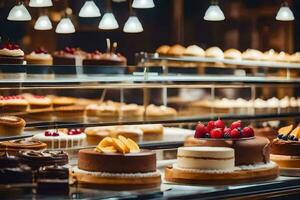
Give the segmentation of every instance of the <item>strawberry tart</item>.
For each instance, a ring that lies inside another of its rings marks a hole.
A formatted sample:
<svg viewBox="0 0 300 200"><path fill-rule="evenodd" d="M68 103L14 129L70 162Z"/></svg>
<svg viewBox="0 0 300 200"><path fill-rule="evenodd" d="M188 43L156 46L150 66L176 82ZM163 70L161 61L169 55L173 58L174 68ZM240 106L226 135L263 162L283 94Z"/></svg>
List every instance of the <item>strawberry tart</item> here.
<svg viewBox="0 0 300 200"><path fill-rule="evenodd" d="M25 112L28 109L29 105L28 101L22 96L18 95L14 95L16 96L0 96L0 109L1 113L21 112Z"/></svg>

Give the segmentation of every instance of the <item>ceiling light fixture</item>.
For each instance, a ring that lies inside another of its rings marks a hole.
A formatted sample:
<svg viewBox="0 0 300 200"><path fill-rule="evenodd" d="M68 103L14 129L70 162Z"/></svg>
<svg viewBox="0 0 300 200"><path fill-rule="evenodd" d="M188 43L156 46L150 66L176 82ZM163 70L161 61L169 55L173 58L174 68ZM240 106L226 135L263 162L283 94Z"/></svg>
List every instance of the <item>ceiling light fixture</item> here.
<svg viewBox="0 0 300 200"><path fill-rule="evenodd" d="M7 18L8 20L13 21L30 21L32 19L30 14L24 5L22 1L18 1L16 5L11 9Z"/></svg>
<svg viewBox="0 0 300 200"><path fill-rule="evenodd" d="M278 12L277 11L276 20L281 21L292 21L296 18L294 18L294 14L293 13L289 7L287 2L283 2Z"/></svg>
<svg viewBox="0 0 300 200"><path fill-rule="evenodd" d="M154 1L152 0L134 0L132 4L132 7L135 8L141 9L154 8L155 6Z"/></svg>
<svg viewBox="0 0 300 200"><path fill-rule="evenodd" d="M219 6L217 1L212 1L211 4L205 13L204 20L209 21L220 21L225 20L225 18L224 14Z"/></svg>
<svg viewBox="0 0 300 200"><path fill-rule="evenodd" d="M131 8L131 1L129 1L129 17L124 26L123 31L123 32L130 33L138 33L143 32L143 28L141 23L136 15L135 11L134 13L132 6Z"/></svg>
<svg viewBox="0 0 300 200"><path fill-rule="evenodd" d="M34 26L34 29L37 30L51 30L53 28L52 25L52 24L48 16L46 15L41 15L37 20Z"/></svg>
<svg viewBox="0 0 300 200"><path fill-rule="evenodd" d="M119 27L119 25L113 13L112 12L111 6L111 2L110 0L106 1L108 2L106 12L102 18L99 24L99 29L106 30L111 30L118 29Z"/></svg>
<svg viewBox="0 0 300 200"><path fill-rule="evenodd" d="M79 13L79 16L82 17L86 18L93 17L100 17L101 15L99 8L97 6L93 0L86 0L85 3L81 9Z"/></svg>
<svg viewBox="0 0 300 200"><path fill-rule="evenodd" d="M31 7L49 7L53 6L52 0L30 0L29 5Z"/></svg>

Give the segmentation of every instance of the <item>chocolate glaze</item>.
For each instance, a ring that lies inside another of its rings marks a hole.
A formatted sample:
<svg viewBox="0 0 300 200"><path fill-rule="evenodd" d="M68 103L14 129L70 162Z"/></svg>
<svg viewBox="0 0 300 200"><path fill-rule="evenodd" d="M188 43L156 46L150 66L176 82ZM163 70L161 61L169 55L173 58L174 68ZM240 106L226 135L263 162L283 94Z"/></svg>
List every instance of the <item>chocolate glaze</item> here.
<svg viewBox="0 0 300 200"><path fill-rule="evenodd" d="M53 165L57 164L58 165L64 165L68 163L68 155L66 152L60 151L51 151L47 150L41 151L36 151L30 150L28 151L20 151L19 155L20 159L21 162L27 164L33 168L38 169L39 167Z"/></svg>
<svg viewBox="0 0 300 200"><path fill-rule="evenodd" d="M38 179L68 179L69 177L69 170L68 168L57 165L52 165L54 166L48 166L41 168L38 172Z"/></svg>
<svg viewBox="0 0 300 200"><path fill-rule="evenodd" d="M83 170L95 172L121 173L139 173L156 172L156 156L155 152L148 150L142 150L138 153L120 154L122 153L99 153L91 149L86 149L84 150L80 150L79 153L78 168Z"/></svg>
<svg viewBox="0 0 300 200"><path fill-rule="evenodd" d="M300 156L300 141L287 141L280 139L277 138L273 140L271 148L271 154L282 155L296 156Z"/></svg>
<svg viewBox="0 0 300 200"><path fill-rule="evenodd" d="M0 56L0 64L21 64L19 65L23 64L24 58L24 56L19 56L15 57L11 56Z"/></svg>
<svg viewBox="0 0 300 200"><path fill-rule="evenodd" d="M256 137L252 139L234 140L214 140L196 139L193 137L188 137L185 142L185 146L207 146L226 147L233 148L235 151L235 164L236 166L245 165L251 165L259 163L268 163L270 160L270 143L268 139L264 137Z"/></svg>

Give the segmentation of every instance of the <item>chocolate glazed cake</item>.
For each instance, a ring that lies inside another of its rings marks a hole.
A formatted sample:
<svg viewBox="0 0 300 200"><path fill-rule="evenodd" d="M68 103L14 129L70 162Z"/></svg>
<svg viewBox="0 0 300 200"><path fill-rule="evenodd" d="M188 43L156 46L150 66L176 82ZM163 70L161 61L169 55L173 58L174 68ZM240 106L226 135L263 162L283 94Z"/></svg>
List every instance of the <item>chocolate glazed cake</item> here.
<svg viewBox="0 0 300 200"><path fill-rule="evenodd" d="M121 173L141 173L156 172L156 154L149 150L141 150L141 152L128 154L116 153L109 153L101 154L91 149L87 149L85 150L80 150L79 155L78 168L83 170L95 172Z"/></svg>
<svg viewBox="0 0 300 200"><path fill-rule="evenodd" d="M185 142L185 146L209 146L213 147L215 146L222 147L226 147L233 148L235 151L235 164L236 166L245 165L251 165L259 163L268 163L270 160L270 143L268 139L263 137L258 137L246 139L236 140L202 140L196 139L193 137L188 137ZM250 153L246 153L250 151L252 152Z"/></svg>

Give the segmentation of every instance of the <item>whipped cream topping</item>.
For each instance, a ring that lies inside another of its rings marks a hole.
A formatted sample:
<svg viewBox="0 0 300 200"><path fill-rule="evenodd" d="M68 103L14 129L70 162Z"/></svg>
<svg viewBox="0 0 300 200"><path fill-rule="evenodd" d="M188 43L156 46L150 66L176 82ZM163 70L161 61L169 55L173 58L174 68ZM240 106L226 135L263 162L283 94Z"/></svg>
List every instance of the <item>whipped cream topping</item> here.
<svg viewBox="0 0 300 200"><path fill-rule="evenodd" d="M0 55L5 56L10 56L15 57L24 56L24 52L20 49L16 49L12 50L5 48L1 49L0 50Z"/></svg>
<svg viewBox="0 0 300 200"><path fill-rule="evenodd" d="M34 59L47 60L52 59L52 56L50 54L46 53L39 53L33 52L28 55L26 57L30 59Z"/></svg>
<svg viewBox="0 0 300 200"><path fill-rule="evenodd" d="M4 117L0 117L1 120L9 121L14 122L18 122L19 120L19 119L13 116L2 116Z"/></svg>

